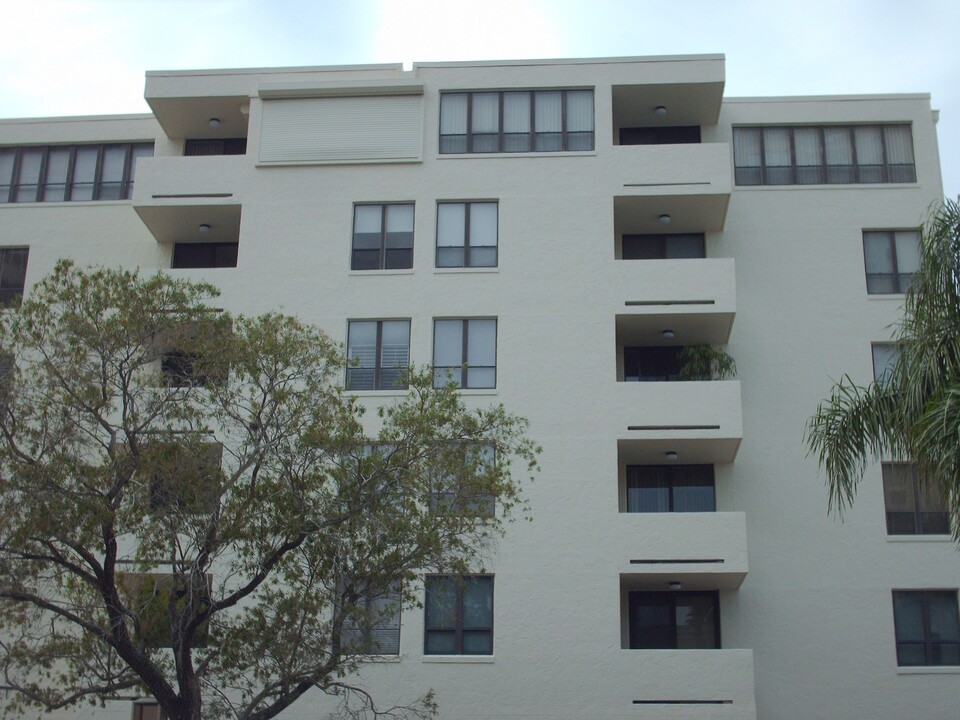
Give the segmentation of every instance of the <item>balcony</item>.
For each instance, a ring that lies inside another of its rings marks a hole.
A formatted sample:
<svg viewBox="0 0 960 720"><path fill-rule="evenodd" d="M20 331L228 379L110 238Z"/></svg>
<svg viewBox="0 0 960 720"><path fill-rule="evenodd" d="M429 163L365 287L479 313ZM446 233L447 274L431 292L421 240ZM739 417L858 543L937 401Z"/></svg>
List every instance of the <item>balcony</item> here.
<svg viewBox="0 0 960 720"><path fill-rule="evenodd" d="M236 242L239 235L241 204L238 183L248 162L245 156L205 156L201 157L162 157L145 159L138 163L137 179L131 204L158 242L164 243L197 241L210 242ZM208 226L206 231L201 232L201 226Z"/></svg>
<svg viewBox="0 0 960 720"><path fill-rule="evenodd" d="M688 464L712 464L733 462L743 437L740 381L735 380L715 381L610 383L603 400L614 416L619 435L618 447L622 464L663 464L666 452L677 453L677 462Z"/></svg>
<svg viewBox="0 0 960 720"><path fill-rule="evenodd" d="M660 513L620 513L609 526L608 556L615 557L623 591L665 590L670 582L680 582L685 590L733 590L740 587L748 571L745 514L741 512L664 512Z"/></svg>
<svg viewBox="0 0 960 720"><path fill-rule="evenodd" d="M655 720L675 718L687 720L756 720L753 655L750 649L692 650L622 650L605 662L606 674L619 680L604 697L609 706L621 708L619 717Z"/></svg>
<svg viewBox="0 0 960 720"><path fill-rule="evenodd" d="M730 197L732 173L730 147L725 143L702 144L642 145L619 146L614 149L611 165L616 184L614 203L616 233L707 232L722 230ZM669 216L669 226L665 227L662 216Z"/></svg>
<svg viewBox="0 0 960 720"><path fill-rule="evenodd" d="M736 310L735 260L729 258L658 260L629 260L615 262L612 279L618 309L616 315L618 347L626 345L657 345L663 343L663 330L672 330L677 344L724 344L728 341Z"/></svg>

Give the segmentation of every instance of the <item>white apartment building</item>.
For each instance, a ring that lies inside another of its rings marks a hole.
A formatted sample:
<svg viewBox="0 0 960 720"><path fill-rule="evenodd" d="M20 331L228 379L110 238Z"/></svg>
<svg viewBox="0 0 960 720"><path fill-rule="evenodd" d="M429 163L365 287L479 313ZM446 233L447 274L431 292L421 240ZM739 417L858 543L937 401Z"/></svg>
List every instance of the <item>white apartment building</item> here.
<svg viewBox="0 0 960 720"><path fill-rule="evenodd" d="M279 309L316 323L362 361L347 380L371 406L396 399L395 370L409 362L468 368L459 377L469 403L502 402L531 421L531 434L543 447L541 476L528 490L535 521L514 523L469 589L483 615L443 633L427 608L402 611L389 660L364 669L360 679L383 703L408 702L433 687L444 720L795 720L954 720L960 706L959 560L941 507L918 493L908 467L880 464L871 468L845 521L827 515L827 492L803 440L806 421L843 372L866 384L881 371L916 256L916 229L942 193L934 113L928 95L724 98L724 57L706 56L446 63L271 69L147 72L146 93L153 115L0 120L0 293L25 293L64 256L85 264L159 269L219 286L224 307L247 314ZM681 382L678 348L704 344L723 348L736 360L736 378ZM128 699L67 716L131 719L134 704ZM283 717L316 718L317 703L307 700Z"/></svg>

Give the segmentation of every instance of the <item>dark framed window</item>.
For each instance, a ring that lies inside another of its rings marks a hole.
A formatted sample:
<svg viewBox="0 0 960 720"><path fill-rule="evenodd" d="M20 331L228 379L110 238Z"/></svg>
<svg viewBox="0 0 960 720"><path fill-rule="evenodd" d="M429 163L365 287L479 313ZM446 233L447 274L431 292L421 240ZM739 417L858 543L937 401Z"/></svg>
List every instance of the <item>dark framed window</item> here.
<svg viewBox="0 0 960 720"><path fill-rule="evenodd" d="M410 320L358 320L349 322L347 352L351 365L347 367L346 384L347 390L385 390L406 388L405 374L409 366L409 352Z"/></svg>
<svg viewBox="0 0 960 720"><path fill-rule="evenodd" d="M239 243L175 243L171 268L176 269L201 268L225 268L237 266L238 252Z"/></svg>
<svg viewBox="0 0 960 720"><path fill-rule="evenodd" d="M413 253L414 205L410 202L402 204L359 204L354 206L354 219L351 270L412 269Z"/></svg>
<svg viewBox="0 0 960 720"><path fill-rule="evenodd" d="M436 264L437 268L456 267L496 267L498 262L498 206L496 202L442 202L438 204L437 227L437 247Z"/></svg>
<svg viewBox="0 0 960 720"><path fill-rule="evenodd" d="M152 700L139 700L134 702L133 709L132 720L167 720L167 715L156 701Z"/></svg>
<svg viewBox="0 0 960 720"><path fill-rule="evenodd" d="M451 92L441 94L440 131L440 153L487 153L586 151L594 149L594 115L593 90L571 89L549 90Z"/></svg>
<svg viewBox="0 0 960 720"><path fill-rule="evenodd" d="M153 142L138 143L96 144L8 147L0 147L0 203L84 201L129 199L132 193L137 159L153 155Z"/></svg>
<svg viewBox="0 0 960 720"><path fill-rule="evenodd" d="M882 294L905 293L920 264L920 233L916 229L902 231L863 231L863 242L867 290L868 294Z"/></svg>
<svg viewBox="0 0 960 720"><path fill-rule="evenodd" d="M624 234L622 238L622 259L668 259L705 258L705 238L703 233L697 234Z"/></svg>
<svg viewBox="0 0 960 720"><path fill-rule="evenodd" d="M223 447L219 442L205 442L188 445L170 442L149 443L144 446L141 461L149 476L149 503L151 511L159 515L176 513L191 514L201 514L211 512L216 506L224 478L221 468Z"/></svg>
<svg viewBox="0 0 960 720"><path fill-rule="evenodd" d="M240 155L246 154L247 138L239 138L211 139L186 139L184 149L184 156Z"/></svg>
<svg viewBox="0 0 960 720"><path fill-rule="evenodd" d="M496 349L497 319L445 319L434 321L434 350L433 361L435 386L440 387L450 382L461 388L483 389L496 387Z"/></svg>
<svg viewBox="0 0 960 720"><path fill-rule="evenodd" d="M496 464L496 454L494 445L479 443L462 443L452 451L463 455L462 472L434 477L431 495L431 506L438 515L457 515L476 518L492 518L495 514L496 499L494 495L479 488L477 481Z"/></svg>
<svg viewBox="0 0 960 720"><path fill-rule="evenodd" d="M345 592L345 588L340 588L342 598L345 602L346 615L341 630L341 645L347 654L380 655L399 655L401 608L401 599L400 592L394 589L383 592L374 592L361 586L351 593Z"/></svg>
<svg viewBox="0 0 960 720"><path fill-rule="evenodd" d="M680 354L683 350L683 346L655 346L651 347L624 347L624 380L630 382L652 382L679 381L682 364L680 360Z"/></svg>
<svg viewBox="0 0 960 720"><path fill-rule="evenodd" d="M713 465L640 465L627 467L627 512L651 513L670 512L712 512L716 511L714 470Z"/></svg>
<svg viewBox="0 0 960 720"><path fill-rule="evenodd" d="M493 575L441 575L425 577L425 632L424 653L428 655L493 655Z"/></svg>
<svg viewBox="0 0 960 720"><path fill-rule="evenodd" d="M629 640L631 649L717 649L721 648L719 595L716 591L658 592L635 591L628 594Z"/></svg>
<svg viewBox="0 0 960 720"><path fill-rule="evenodd" d="M23 296L24 290L29 248L0 248L0 305L6 305Z"/></svg>
<svg viewBox="0 0 960 720"><path fill-rule="evenodd" d="M889 535L922 535L926 534L945 535L950 533L950 519L945 502L938 489L931 484L921 484L917 466L910 463L884 463L882 465L882 471L887 530Z"/></svg>
<svg viewBox="0 0 960 720"><path fill-rule="evenodd" d="M898 346L894 343L872 343L871 348L874 377L875 382L880 385L886 385L889 381L896 365L899 361L900 352Z"/></svg>
<svg viewBox="0 0 960 720"><path fill-rule="evenodd" d="M187 603L191 601L195 608L209 604L213 580L212 575L206 574L205 582L191 583L190 575L177 573L137 573L124 573L118 577L118 588L128 608L134 612L135 617L139 622L135 623L135 636L137 641L150 648L171 648L175 646L177 623L181 615L193 616L195 612L187 609ZM204 623L196 632L194 643L195 647L205 647L208 639L208 624ZM173 595L174 612L171 614L171 595Z"/></svg>
<svg viewBox="0 0 960 720"><path fill-rule="evenodd" d="M960 619L958 615L957 590L932 590L898 591L892 592L893 598L897 659L898 666L960 666Z"/></svg>
<svg viewBox="0 0 960 720"><path fill-rule="evenodd" d="M879 125L735 127L733 131L735 167L735 181L737 185L866 184L879 183L916 183L916 173L910 124Z"/></svg>
<svg viewBox="0 0 960 720"><path fill-rule="evenodd" d="M701 126L660 126L656 127L624 127L619 130L619 145L650 145L673 144L699 144L701 140Z"/></svg>

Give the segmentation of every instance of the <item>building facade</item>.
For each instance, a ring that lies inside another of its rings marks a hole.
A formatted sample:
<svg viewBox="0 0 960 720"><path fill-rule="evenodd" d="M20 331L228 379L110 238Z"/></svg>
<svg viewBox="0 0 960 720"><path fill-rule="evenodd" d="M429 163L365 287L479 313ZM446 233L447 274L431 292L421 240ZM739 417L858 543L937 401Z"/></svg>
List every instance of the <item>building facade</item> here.
<svg viewBox="0 0 960 720"><path fill-rule="evenodd" d="M515 524L485 563L487 574L461 586L453 627L426 609L403 610L384 661L363 670L361 681L387 704L410 701L432 687L446 719L924 719L955 719L960 691L959 562L942 506L918 491L908 467L882 463L871 468L845 521L827 515L827 491L803 440L805 423L843 372L864 384L881 372L916 257L917 228L942 193L934 114L927 95L725 99L723 56L669 57L394 65L147 73L146 94L153 115L0 120L0 289L9 296L26 292L64 256L85 264L161 269L219 286L224 308L251 314L279 308L321 326L359 361L344 381L370 406L394 400L396 370L410 362L451 369L469 403L501 402L531 420L531 434L543 447L541 478L528 489L535 521ZM89 715L127 720L134 711L131 700L115 701ZM719 348L698 371L681 350ZM317 705L295 705L284 718L316 717ZM444 593L443 579L427 578L427 590ZM735 359L736 374L715 365Z"/></svg>

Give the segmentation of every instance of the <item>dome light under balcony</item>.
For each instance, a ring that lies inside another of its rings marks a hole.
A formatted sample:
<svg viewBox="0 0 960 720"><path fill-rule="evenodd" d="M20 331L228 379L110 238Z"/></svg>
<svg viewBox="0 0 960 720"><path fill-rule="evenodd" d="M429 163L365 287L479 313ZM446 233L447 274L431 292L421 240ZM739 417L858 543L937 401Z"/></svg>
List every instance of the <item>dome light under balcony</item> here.
<svg viewBox="0 0 960 720"><path fill-rule="evenodd" d="M210 232L211 226L208 224L204 223L199 225L198 231L202 234L206 234Z"/></svg>
<svg viewBox="0 0 960 720"><path fill-rule="evenodd" d="M654 111L656 115L661 117L667 115L667 110L666 106L661 105L656 107Z"/></svg>
<svg viewBox="0 0 960 720"><path fill-rule="evenodd" d="M208 122L209 126L212 128L216 128L220 127L221 123L220 119L216 117L211 117Z"/></svg>
<svg viewBox="0 0 960 720"><path fill-rule="evenodd" d="M678 453L675 451L668 451L664 454L667 461L671 461L672 462L678 460Z"/></svg>
<svg viewBox="0 0 960 720"><path fill-rule="evenodd" d="M665 213L660 215L659 215L658 219L661 225L669 225L671 221L671 216Z"/></svg>

